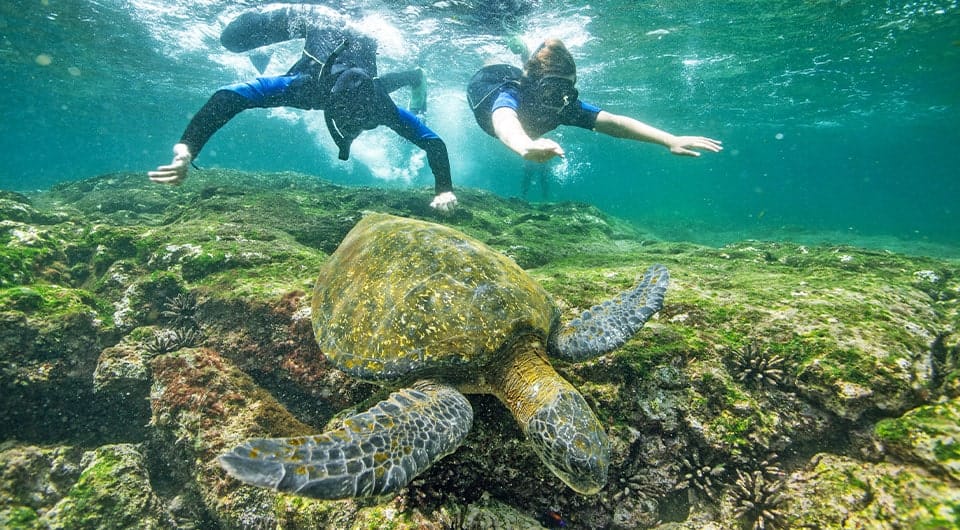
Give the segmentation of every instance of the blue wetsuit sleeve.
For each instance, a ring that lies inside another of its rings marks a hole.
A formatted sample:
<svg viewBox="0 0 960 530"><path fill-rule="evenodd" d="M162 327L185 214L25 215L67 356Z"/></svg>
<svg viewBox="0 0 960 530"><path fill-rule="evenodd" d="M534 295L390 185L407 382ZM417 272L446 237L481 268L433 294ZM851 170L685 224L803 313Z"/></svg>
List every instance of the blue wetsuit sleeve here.
<svg viewBox="0 0 960 530"><path fill-rule="evenodd" d="M301 75L260 77L252 81L230 85L220 88L194 116L189 123L179 142L187 145L192 156L196 159L203 147L211 137L237 114L248 108L284 106L294 106L300 108L314 108L321 103L305 89L305 77Z"/></svg>
<svg viewBox="0 0 960 530"><path fill-rule="evenodd" d="M306 84L311 79L303 74L283 75L285 76L258 77L251 81L238 83L222 87L221 90L228 90L242 96L250 102L250 107L269 108L267 107L288 106L307 109L321 108L318 101L304 101Z"/></svg>
<svg viewBox="0 0 960 530"><path fill-rule="evenodd" d="M402 108L396 107L395 119L389 120L385 124L401 136L425 151L435 179L435 190L437 194L453 191L448 152L442 139L419 119L407 110Z"/></svg>
<svg viewBox="0 0 960 530"><path fill-rule="evenodd" d="M519 103L515 93L509 90L502 90L497 96L491 108L491 113L500 108L509 108L515 111L519 111Z"/></svg>

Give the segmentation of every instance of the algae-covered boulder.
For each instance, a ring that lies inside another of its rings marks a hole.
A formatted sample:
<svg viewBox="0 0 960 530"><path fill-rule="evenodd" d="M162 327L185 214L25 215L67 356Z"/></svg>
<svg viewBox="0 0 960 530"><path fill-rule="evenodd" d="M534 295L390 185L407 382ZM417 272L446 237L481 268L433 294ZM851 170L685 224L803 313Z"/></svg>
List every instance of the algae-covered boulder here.
<svg viewBox="0 0 960 530"><path fill-rule="evenodd" d="M44 524L54 528L90 528L119 529L135 527L146 529L163 529L172 527L172 520L153 490L142 454L136 447L128 444L101 446L85 455L81 463L83 468L76 482L62 499L40 518Z"/></svg>
<svg viewBox="0 0 960 530"><path fill-rule="evenodd" d="M88 406L92 401L91 375L104 342L110 340L110 333L97 313L94 297L89 292L56 285L37 284L0 289L0 352L0 436L4 439L47 439L47 433L79 432L87 422L91 411Z"/></svg>
<svg viewBox="0 0 960 530"><path fill-rule="evenodd" d="M249 377L211 349L189 349L158 356L152 361L153 385L151 396L153 445L158 452L156 458L168 463L177 481L184 482L196 490L206 510L225 528L258 527L273 527L278 523L274 505L278 502L274 493L243 486L229 480L215 462L215 457L231 443L251 434L250 429L300 434L310 430L294 418L268 394L257 387Z"/></svg>
<svg viewBox="0 0 960 530"><path fill-rule="evenodd" d="M92 379L92 390L98 400L108 405L113 414L105 419L123 422L135 428L146 424L149 419L149 393L152 379L148 363L150 353L148 344L150 340L155 340L156 332L146 328L142 328L126 336L119 344L102 349Z"/></svg>
<svg viewBox="0 0 960 530"><path fill-rule="evenodd" d="M229 478L216 462L215 457L245 438L280 433L287 436L307 434L313 429L300 422L269 394L257 386L251 378L213 350L200 348L183 350L153 359L154 386L151 394L153 442L158 451L156 458L169 463L175 480L189 485L203 504L203 511L223 528L358 528L381 527L382 523L389 522L397 528L418 527L399 506L397 500L363 506L351 502L335 503L306 499L244 485Z"/></svg>
<svg viewBox="0 0 960 530"><path fill-rule="evenodd" d="M19 193L4 190L0 190L0 226L0 230L17 230L17 223L40 224L51 224L63 220L63 217L49 214L35 208L29 198Z"/></svg>
<svg viewBox="0 0 960 530"><path fill-rule="evenodd" d="M36 528L40 526L39 520L41 516L60 500L67 496L79 477L83 468L81 464L84 452L79 448L68 446L41 447L7 442L0 446L0 523L1 528Z"/></svg>
<svg viewBox="0 0 960 530"><path fill-rule="evenodd" d="M955 481L960 482L960 398L953 398L934 404L922 406L912 410L898 418L881 420L875 427L875 433L880 442L892 453L907 461L913 461L927 468L950 477Z"/></svg>
<svg viewBox="0 0 960 530"><path fill-rule="evenodd" d="M173 522L153 490L141 451L135 446L129 444L106 445L88 452L69 446L46 448L31 446L16 446L0 451L0 496L4 501L0 514L0 526L13 529L52 528L83 528L116 529L134 528L155 529L172 528Z"/></svg>
<svg viewBox="0 0 960 530"><path fill-rule="evenodd" d="M519 530L527 530L543 528L543 523L535 518L517 511L507 504L498 501L485 493L480 500L467 506L464 512L460 526L466 530L476 530L502 528L507 528ZM562 518L558 514L554 520L559 527Z"/></svg>
<svg viewBox="0 0 960 530"><path fill-rule="evenodd" d="M820 528L901 528L926 529L955 528L960 520L960 488L929 473L921 468L887 463L867 463L836 455L822 454L814 457L809 467L790 476L783 491L784 501L779 510L787 528L815 527Z"/></svg>

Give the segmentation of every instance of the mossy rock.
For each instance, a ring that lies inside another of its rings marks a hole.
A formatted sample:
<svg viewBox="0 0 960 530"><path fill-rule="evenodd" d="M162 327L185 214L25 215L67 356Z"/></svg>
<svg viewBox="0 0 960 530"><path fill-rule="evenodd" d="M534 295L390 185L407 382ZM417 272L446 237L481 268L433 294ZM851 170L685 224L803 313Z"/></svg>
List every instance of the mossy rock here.
<svg viewBox="0 0 960 530"><path fill-rule="evenodd" d="M77 481L64 498L42 517L44 522L53 528L82 528L123 529L128 528L159 529L170 528L173 523L153 491L144 463L143 456L137 448L128 444L102 446L84 457L85 466Z"/></svg>
<svg viewBox="0 0 960 530"><path fill-rule="evenodd" d="M81 461L84 453L81 449L71 446L53 446L47 447L6 443L0 446L0 510L10 510L19 512L22 517L29 515L23 510L29 510L38 513L46 511L61 499L67 495L82 472Z"/></svg>
<svg viewBox="0 0 960 530"><path fill-rule="evenodd" d="M303 514L275 511L275 505L292 510L292 505L278 503L277 493L228 481L224 472L215 462L215 457L224 451L230 441L271 433L290 435L307 434L311 430L293 417L269 394L258 387L251 378L213 350L196 348L158 356L150 362L154 378L151 393L152 416L150 422L152 443L162 451L156 456L168 465L175 478L197 489L204 509L227 528L260 527L276 527L279 521L288 519L303 521ZM316 505L296 505L297 509L312 512Z"/></svg>
<svg viewBox="0 0 960 530"><path fill-rule="evenodd" d="M822 454L815 457L807 470L790 476L783 491L787 501L780 509L788 528L814 527L823 528L889 528L934 529L957 528L960 523L960 489L955 484L930 475L921 468L885 463L868 463L836 455Z"/></svg>
<svg viewBox="0 0 960 530"><path fill-rule="evenodd" d="M7 446L0 450L0 527L12 529L81 528L171 528L172 521L164 514L150 484L141 454L133 445L122 444L102 447L87 452L72 446L43 447L24 445Z"/></svg>
<svg viewBox="0 0 960 530"><path fill-rule="evenodd" d="M907 460L917 462L931 469L936 469L950 477L960 485L960 398L954 398L935 404L922 406L912 410L898 418L881 420L875 427L874 433L889 451Z"/></svg>
<svg viewBox="0 0 960 530"><path fill-rule="evenodd" d="M63 216L52 215L39 210L34 207L31 200L26 196L12 191L4 190L0 190L0 220L20 223L37 224L52 224L63 220Z"/></svg>

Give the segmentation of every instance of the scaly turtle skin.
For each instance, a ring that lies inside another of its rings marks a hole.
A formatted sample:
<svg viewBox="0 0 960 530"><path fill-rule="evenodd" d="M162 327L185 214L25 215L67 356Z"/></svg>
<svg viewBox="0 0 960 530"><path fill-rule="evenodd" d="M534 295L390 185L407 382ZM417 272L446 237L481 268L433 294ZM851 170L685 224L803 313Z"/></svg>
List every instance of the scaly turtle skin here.
<svg viewBox="0 0 960 530"><path fill-rule="evenodd" d="M579 392L551 368L547 356L578 360L611 351L628 341L661 306L670 275L662 265L651 266L638 286L590 309L564 327L558 325L558 311L546 292L513 261L454 229L431 223L375 213L358 222L321 270L315 290L313 306L314 333L323 352L336 367L357 378L400 389L365 412L344 419L340 427L326 433L298 438L248 440L219 458L221 465L233 476L247 483L325 500L393 494L435 462L456 450L471 428L473 412L463 393L494 393L510 409L541 460L572 489L584 494L595 494L606 484L610 444L603 428Z"/></svg>

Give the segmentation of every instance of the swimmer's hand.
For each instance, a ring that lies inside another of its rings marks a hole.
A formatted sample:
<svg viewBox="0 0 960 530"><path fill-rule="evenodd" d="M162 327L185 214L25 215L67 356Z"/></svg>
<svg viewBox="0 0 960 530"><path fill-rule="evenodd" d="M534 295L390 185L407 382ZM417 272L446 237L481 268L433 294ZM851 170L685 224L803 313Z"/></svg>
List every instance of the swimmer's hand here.
<svg viewBox="0 0 960 530"><path fill-rule="evenodd" d="M541 138L531 142L523 151L522 155L524 159L540 163L548 161L556 157L565 157L565 152L561 146L554 141L549 139Z"/></svg>
<svg viewBox="0 0 960 530"><path fill-rule="evenodd" d="M673 154L684 156L690 156L699 157L701 153L694 150L695 149L717 152L723 150L722 142L707 137L691 136L675 136L669 143L668 147Z"/></svg>
<svg viewBox="0 0 960 530"><path fill-rule="evenodd" d="M445 213L452 212L457 207L458 203L457 199L453 192L444 192L437 195L430 204L430 206L439 212Z"/></svg>
<svg viewBox="0 0 960 530"><path fill-rule="evenodd" d="M173 161L168 165L159 166L155 171L148 172L148 177L154 182L166 184L179 185L186 177L191 162L193 158L187 145L179 143L173 147L174 156Z"/></svg>

